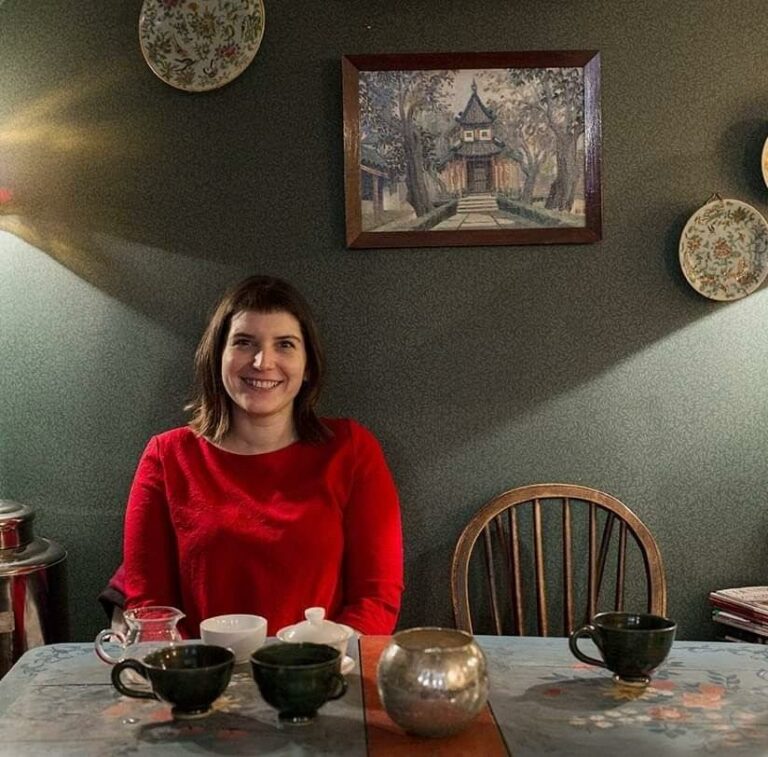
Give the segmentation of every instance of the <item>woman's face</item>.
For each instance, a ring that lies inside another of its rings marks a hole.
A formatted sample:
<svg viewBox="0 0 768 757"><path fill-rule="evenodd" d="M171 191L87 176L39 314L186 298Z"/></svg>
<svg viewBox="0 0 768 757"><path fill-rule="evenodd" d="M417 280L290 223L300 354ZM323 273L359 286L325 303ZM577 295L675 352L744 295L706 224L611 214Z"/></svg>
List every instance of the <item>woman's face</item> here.
<svg viewBox="0 0 768 757"><path fill-rule="evenodd" d="M292 418L294 400L301 388L307 372L307 357L300 324L294 316L284 311L265 313L241 310L232 317L222 356L221 368L224 387L232 401L234 414L242 413L251 418L265 419L283 417Z"/></svg>

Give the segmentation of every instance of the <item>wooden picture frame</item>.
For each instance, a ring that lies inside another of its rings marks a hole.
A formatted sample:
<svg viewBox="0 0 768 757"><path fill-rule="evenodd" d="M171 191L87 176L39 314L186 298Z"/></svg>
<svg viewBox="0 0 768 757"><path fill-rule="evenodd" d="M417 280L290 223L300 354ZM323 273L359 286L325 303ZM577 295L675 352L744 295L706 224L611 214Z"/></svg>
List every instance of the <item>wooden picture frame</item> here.
<svg viewBox="0 0 768 757"><path fill-rule="evenodd" d="M600 76L600 56L598 51L528 51L520 52L351 55L342 58L346 229L346 243L351 248L368 248L593 243L602 237Z"/></svg>

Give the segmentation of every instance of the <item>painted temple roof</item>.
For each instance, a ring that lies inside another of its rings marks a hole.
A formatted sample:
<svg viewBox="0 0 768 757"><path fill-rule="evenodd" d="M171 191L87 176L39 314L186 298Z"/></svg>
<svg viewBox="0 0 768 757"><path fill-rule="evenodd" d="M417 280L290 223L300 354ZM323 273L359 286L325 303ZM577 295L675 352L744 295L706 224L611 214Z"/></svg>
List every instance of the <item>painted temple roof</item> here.
<svg viewBox="0 0 768 757"><path fill-rule="evenodd" d="M495 119L493 112L483 104L477 93L477 86L474 79L471 86L472 93L464 110L458 114L457 121L463 126L480 126L492 124Z"/></svg>
<svg viewBox="0 0 768 757"><path fill-rule="evenodd" d="M451 153L455 156L472 157L478 157L494 155L501 153L504 147L504 143L495 139L490 141L485 141L463 142L451 149Z"/></svg>

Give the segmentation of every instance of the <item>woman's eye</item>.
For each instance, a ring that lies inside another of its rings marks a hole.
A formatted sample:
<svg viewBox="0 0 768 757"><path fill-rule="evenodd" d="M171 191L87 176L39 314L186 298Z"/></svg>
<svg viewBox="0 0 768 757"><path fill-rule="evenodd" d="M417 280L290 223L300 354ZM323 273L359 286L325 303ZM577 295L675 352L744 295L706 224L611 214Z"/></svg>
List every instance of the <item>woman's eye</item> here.
<svg viewBox="0 0 768 757"><path fill-rule="evenodd" d="M233 346L237 346L238 347L243 346L247 346L250 344L250 340L249 340L245 338L237 338L232 341Z"/></svg>
<svg viewBox="0 0 768 757"><path fill-rule="evenodd" d="M280 342L279 342L278 346L282 349L294 349L295 347L295 343L290 340L284 340Z"/></svg>

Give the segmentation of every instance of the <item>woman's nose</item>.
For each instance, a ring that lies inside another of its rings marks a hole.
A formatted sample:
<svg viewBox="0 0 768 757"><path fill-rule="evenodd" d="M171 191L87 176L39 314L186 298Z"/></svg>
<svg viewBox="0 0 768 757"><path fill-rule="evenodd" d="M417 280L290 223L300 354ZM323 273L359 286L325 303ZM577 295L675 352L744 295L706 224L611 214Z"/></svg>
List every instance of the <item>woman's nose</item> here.
<svg viewBox="0 0 768 757"><path fill-rule="evenodd" d="M267 348L261 348L255 353L252 364L255 369L266 369L270 367L274 361L274 351Z"/></svg>

